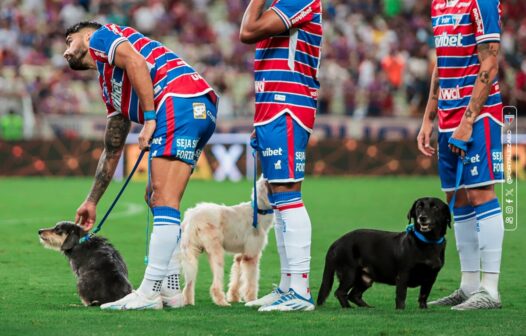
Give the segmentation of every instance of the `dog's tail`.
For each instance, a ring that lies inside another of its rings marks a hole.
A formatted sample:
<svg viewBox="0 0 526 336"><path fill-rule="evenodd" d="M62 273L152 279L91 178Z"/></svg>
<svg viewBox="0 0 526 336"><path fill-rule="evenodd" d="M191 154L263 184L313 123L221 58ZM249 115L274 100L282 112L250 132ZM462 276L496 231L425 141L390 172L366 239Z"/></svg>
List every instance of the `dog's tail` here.
<svg viewBox="0 0 526 336"><path fill-rule="evenodd" d="M325 301L329 295L332 289L334 281L335 269L335 265L336 263L335 258L335 254L333 250L333 246L331 246L328 251L326 256L325 265L322 282L320 288L318 295L317 301L317 305L321 306Z"/></svg>

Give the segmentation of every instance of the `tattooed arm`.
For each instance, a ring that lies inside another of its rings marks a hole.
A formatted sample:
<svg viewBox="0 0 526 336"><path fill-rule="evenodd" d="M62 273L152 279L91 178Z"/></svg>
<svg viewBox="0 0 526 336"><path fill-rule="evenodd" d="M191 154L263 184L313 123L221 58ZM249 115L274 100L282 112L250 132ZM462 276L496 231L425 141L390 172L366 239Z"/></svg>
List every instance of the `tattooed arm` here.
<svg viewBox="0 0 526 336"><path fill-rule="evenodd" d="M128 134L130 129L130 121L119 114L108 119L105 134L104 145L104 149L99 159L99 162L96 170L95 179L91 189L86 199L77 210L76 215L75 222L82 224L87 231L94 225L96 216L96 206L111 181L121 155Z"/></svg>
<svg viewBox="0 0 526 336"><path fill-rule="evenodd" d="M417 141L420 152L427 156L431 156L435 153L435 149L430 146L430 140L433 130L433 123L436 117L438 109L439 86L439 82L438 69L435 65L432 76L429 95L426 107L424 114L421 128L419 133L417 137Z"/></svg>
<svg viewBox="0 0 526 336"><path fill-rule="evenodd" d="M482 43L477 46L477 52L480 63L480 67L476 81L473 88L471 99L467 107L460 124L452 135L453 138L465 141L468 141L471 137L473 124L475 120L480 113L490 93L493 82L497 75L498 71L498 55L500 51L500 44L496 42L491 43ZM463 157L465 153L457 147L450 145L450 149L455 153Z"/></svg>

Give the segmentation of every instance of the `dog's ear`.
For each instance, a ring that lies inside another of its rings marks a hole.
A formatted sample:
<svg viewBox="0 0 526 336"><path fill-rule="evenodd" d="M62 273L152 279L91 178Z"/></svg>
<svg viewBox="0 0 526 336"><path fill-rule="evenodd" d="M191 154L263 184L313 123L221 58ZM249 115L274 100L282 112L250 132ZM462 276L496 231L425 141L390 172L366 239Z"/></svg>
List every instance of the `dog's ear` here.
<svg viewBox="0 0 526 336"><path fill-rule="evenodd" d="M80 236L79 232L81 232L81 230L70 230L67 237L61 247L61 250L64 251L72 249L73 247L79 243Z"/></svg>
<svg viewBox="0 0 526 336"><path fill-rule="evenodd" d="M414 220L415 223L416 221L416 207L419 200L416 200L413 204L407 215L407 217L409 224Z"/></svg>

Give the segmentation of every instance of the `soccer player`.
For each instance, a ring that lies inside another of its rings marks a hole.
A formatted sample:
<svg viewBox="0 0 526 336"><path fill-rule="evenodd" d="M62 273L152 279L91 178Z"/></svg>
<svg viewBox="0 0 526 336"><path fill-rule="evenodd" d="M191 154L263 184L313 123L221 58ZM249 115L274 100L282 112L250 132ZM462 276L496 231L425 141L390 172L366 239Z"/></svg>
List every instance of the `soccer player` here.
<svg viewBox="0 0 526 336"><path fill-rule="evenodd" d="M153 215L153 224L148 263L143 280L138 290L115 302L102 305L101 309L161 309L164 305L178 307L182 305L179 287L180 265L170 259L178 246L181 231L179 206L194 165L206 143L215 129L217 96L207 82L176 54L158 42L147 38L133 28L111 24L102 26L94 22L81 22L69 28L66 33L66 50L63 55L73 70L98 70L103 99L107 108L107 125L105 133L104 146L95 175L94 183L86 199L77 210L76 221L89 230L95 222L97 204L110 183L123 149L132 121L144 125L139 136L139 147L144 150L149 147L151 162L151 182L147 192L151 191L150 205Z"/></svg>
<svg viewBox="0 0 526 336"><path fill-rule="evenodd" d="M311 221L302 200L301 183L304 178L305 154L308 140L313 127L317 106L317 95L319 87L318 76L322 35L321 0L277 0L265 11L265 0L251 0L243 17L240 33L240 40L245 43L256 43L255 64L255 85L256 109L254 122L256 147L262 164L263 174L270 184L271 192L270 198L273 204L276 221L275 232L281 267L281 279L278 287L269 294L257 300L247 303L247 306L260 306L259 311L274 311L313 310L314 306L309 287L311 231Z"/></svg>
<svg viewBox="0 0 526 336"><path fill-rule="evenodd" d="M502 212L493 185L503 181L501 133L502 119L502 105L497 78L500 47L500 5L498 0L433 0L431 11L437 58L437 64L432 77L430 93L420 132L417 139L419 150L426 156L433 156L436 150L429 145L433 127L433 121L438 113L438 165L442 188L450 202L456 190L456 201L454 205L455 233L462 273L460 287L450 295L429 304L451 306L455 310L464 310L502 307L498 287L504 229ZM460 186L456 185L456 175L460 174ZM460 159L462 169L456 167Z"/></svg>

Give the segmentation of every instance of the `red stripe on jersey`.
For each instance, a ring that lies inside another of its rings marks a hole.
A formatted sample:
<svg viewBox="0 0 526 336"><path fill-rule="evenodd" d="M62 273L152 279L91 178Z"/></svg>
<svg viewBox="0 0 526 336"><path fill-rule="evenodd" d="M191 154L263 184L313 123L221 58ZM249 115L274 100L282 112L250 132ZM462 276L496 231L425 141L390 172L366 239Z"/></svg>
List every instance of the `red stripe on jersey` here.
<svg viewBox="0 0 526 336"><path fill-rule="evenodd" d="M459 76L459 71L462 76L477 75L479 71L480 67L479 63L474 65L466 67L446 68L442 67L438 67L438 72L440 80L441 79L446 79ZM459 81L460 83L460 78Z"/></svg>
<svg viewBox="0 0 526 336"><path fill-rule="evenodd" d="M491 181L495 179L493 171L492 163L491 146L491 134L490 130L489 119L485 117L484 122L485 140L487 159L488 165L488 169L490 174Z"/></svg>
<svg viewBox="0 0 526 336"><path fill-rule="evenodd" d="M294 159L295 155L294 144L294 127L292 117L288 114L286 114L286 120L287 142L288 163L289 177L290 178L294 178Z"/></svg>
<svg viewBox="0 0 526 336"><path fill-rule="evenodd" d="M298 41L296 49L298 51L299 51L303 52L312 56L316 58L320 58L320 52L321 48L309 44L303 41L299 40Z"/></svg>
<svg viewBox="0 0 526 336"><path fill-rule="evenodd" d="M304 95L311 97L311 90L315 90L308 87L308 86L298 83L289 82L273 81L265 81L264 88L265 86L265 92L275 92L288 93Z"/></svg>
<svg viewBox="0 0 526 336"><path fill-rule="evenodd" d="M265 59L261 60L254 60L254 67L256 71L261 70L270 70L268 69L276 70L291 71L295 71L310 77L314 77L316 73L316 69L309 66L305 64L295 61L293 70L290 69L288 60L280 59Z"/></svg>
<svg viewBox="0 0 526 336"><path fill-rule="evenodd" d="M147 44L151 41L151 40L145 37L139 39L133 43L134 48L138 50L140 50Z"/></svg>
<svg viewBox="0 0 526 336"><path fill-rule="evenodd" d="M310 129L313 129L314 124L316 109L311 107L299 106L283 104L263 102L256 102L255 123L262 123L272 118L278 114L283 112L284 108L290 110L304 125Z"/></svg>
<svg viewBox="0 0 526 336"><path fill-rule="evenodd" d="M173 100L170 96L166 101L167 106L166 107L166 111L167 129L166 133L167 135L166 144L163 155L166 156L170 156L172 147L173 145L175 129L175 117L173 104Z"/></svg>

